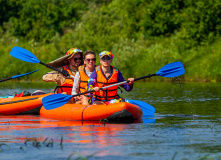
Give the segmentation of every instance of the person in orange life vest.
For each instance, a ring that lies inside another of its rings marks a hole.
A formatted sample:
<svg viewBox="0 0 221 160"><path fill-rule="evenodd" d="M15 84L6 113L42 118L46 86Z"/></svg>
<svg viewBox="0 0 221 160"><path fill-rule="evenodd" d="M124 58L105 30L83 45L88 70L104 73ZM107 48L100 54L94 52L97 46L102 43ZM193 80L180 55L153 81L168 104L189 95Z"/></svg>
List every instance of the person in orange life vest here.
<svg viewBox="0 0 221 160"><path fill-rule="evenodd" d="M88 85L88 91L92 89L95 90L94 97L93 95L92 100L93 104L113 103L114 103L120 100L120 98L117 93L119 92L117 90L118 86L113 87L109 88L108 89L103 91L99 90L99 88L116 83L120 82L125 81L121 73L117 68L110 65L112 61L113 57L113 55L111 52L107 51L102 51L104 52L99 53L99 56L101 65L96 67L95 66L95 70L92 74L89 80ZM126 91L131 91L133 88L133 84L134 78L130 78L128 79L130 82L119 86L123 87Z"/></svg>
<svg viewBox="0 0 221 160"><path fill-rule="evenodd" d="M76 95L76 94L85 92L87 91L87 87L89 78L94 70L95 69L96 57L94 52L90 50L89 50L85 52L84 57L84 65L79 66L78 68L78 72L76 73L74 82L72 90L72 95ZM89 105L89 100L88 96L83 95L74 97L75 98L75 102L76 104Z"/></svg>
<svg viewBox="0 0 221 160"><path fill-rule="evenodd" d="M47 64L53 67L57 68L63 72L63 74L60 73L56 71L49 72L47 73L43 76L43 80L46 82L56 82L57 86L56 88L58 93L66 93L70 95L71 95L73 85L74 77L77 71L77 68L81 65L83 64L83 53L80 49L76 48L70 48L66 53L66 55L53 61ZM71 76L68 76L69 75Z"/></svg>

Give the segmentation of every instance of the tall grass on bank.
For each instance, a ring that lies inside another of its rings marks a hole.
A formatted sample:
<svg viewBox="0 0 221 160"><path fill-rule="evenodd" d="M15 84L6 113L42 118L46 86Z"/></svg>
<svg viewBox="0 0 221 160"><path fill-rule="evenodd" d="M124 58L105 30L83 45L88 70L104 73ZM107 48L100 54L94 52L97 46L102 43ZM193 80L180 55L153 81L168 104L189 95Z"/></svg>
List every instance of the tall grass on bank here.
<svg viewBox="0 0 221 160"><path fill-rule="evenodd" d="M186 81L213 81L211 82L221 81L221 70L220 72L221 64L221 40L219 39L210 45L200 46L193 47L189 49L185 49L185 41L177 40L175 36L168 38L158 38L151 40L137 40L122 38L108 46L106 50L110 50L114 54L113 65L119 68L125 78L132 77L139 77L157 72L160 68L169 63L177 61L181 61L184 65L186 72L181 78ZM40 80L44 74L50 70L43 65L30 63L22 61L10 56L11 49L15 46L19 46L28 50L34 54L40 61L47 63L64 55L69 48L78 47L84 51L89 50L94 50L97 55L100 51L105 50L102 45L98 46L97 45L89 47L82 43L81 39L76 39L76 36L73 31L64 37L56 38L56 40L51 43L47 44L36 43L29 41L16 38L10 35L4 35L0 40L0 53L1 73L0 77L1 79L39 69L40 71L22 78L26 80ZM172 79L164 78L156 78L154 77L146 81L169 81ZM75 39L75 41L67 43L67 37ZM97 61L97 65L99 65L99 61Z"/></svg>

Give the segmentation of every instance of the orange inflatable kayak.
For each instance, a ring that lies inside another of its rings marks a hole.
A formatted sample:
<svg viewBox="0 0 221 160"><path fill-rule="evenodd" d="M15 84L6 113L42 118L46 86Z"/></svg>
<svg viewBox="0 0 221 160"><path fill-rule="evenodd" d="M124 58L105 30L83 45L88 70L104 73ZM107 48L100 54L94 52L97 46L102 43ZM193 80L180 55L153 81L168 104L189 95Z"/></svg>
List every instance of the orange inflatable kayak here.
<svg viewBox="0 0 221 160"><path fill-rule="evenodd" d="M100 120L105 120L105 119L110 122L129 122L142 119L143 113L140 107L136 106L136 105L125 102L119 102L121 103L116 103L105 105L92 105L86 106L78 104L72 104L70 103L54 109L47 110L43 107L41 108L40 113L41 116L47 118L57 119L64 120L79 120L83 121Z"/></svg>
<svg viewBox="0 0 221 160"><path fill-rule="evenodd" d="M41 108L42 104L42 98L51 94L53 93L49 93L49 94L36 95L32 96L19 97L5 98L0 98L0 115L5 115L22 114L35 114L37 110L39 115L40 106Z"/></svg>

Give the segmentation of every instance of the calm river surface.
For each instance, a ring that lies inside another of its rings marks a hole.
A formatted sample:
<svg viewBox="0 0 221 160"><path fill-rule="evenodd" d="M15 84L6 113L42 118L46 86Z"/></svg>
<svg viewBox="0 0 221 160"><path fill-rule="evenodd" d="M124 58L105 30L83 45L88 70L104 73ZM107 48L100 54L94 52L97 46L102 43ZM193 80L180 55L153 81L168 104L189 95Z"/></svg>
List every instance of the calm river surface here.
<svg viewBox="0 0 221 160"><path fill-rule="evenodd" d="M43 118L35 115L5 116L0 116L0 159L20 160L23 159L53 160L64 159L75 159L82 156L84 157L91 156L87 159L105 159L109 160L116 159L124 159L128 160L137 159L160 159L164 160L181 159L221 159L221 83L166 83L162 82L154 83L149 83L140 82L135 83L133 91L129 92L125 91L120 95L128 99L132 99L141 100L148 103L156 108L156 112L153 117L144 117L143 123L121 124L105 124L97 122L86 122L64 121ZM5 96L8 94L14 94L14 92L26 91L33 92L40 89L48 93L54 86L54 84L35 82L30 83L26 82L5 82L0 84L1 89L0 96Z"/></svg>

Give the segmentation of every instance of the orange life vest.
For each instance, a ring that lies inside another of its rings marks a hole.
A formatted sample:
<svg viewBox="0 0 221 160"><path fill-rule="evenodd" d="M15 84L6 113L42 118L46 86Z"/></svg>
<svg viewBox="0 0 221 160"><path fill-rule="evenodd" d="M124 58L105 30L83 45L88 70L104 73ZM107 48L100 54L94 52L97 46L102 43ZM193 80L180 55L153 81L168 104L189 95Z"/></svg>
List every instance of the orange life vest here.
<svg viewBox="0 0 221 160"><path fill-rule="evenodd" d="M66 78L64 82L60 87L59 85L58 93L67 92L68 95L71 95L72 91L73 84L74 78L68 77L70 78ZM63 65L63 69L67 71L68 71L69 75L70 75L74 76L68 66L69 65L65 65L64 67Z"/></svg>
<svg viewBox="0 0 221 160"><path fill-rule="evenodd" d="M95 84L94 83L94 87L99 87L99 88L107 86L113 84L117 83L118 79L117 81L118 73L118 69L112 66L111 66L113 69L113 73L109 79L107 80L103 74L101 68L101 66L97 66L95 69L97 74L97 80ZM95 92L95 96L94 97L98 100L104 101L108 101L112 99L114 99L118 97L118 92L117 90L118 86L114 86L114 87L109 88L103 91L101 91Z"/></svg>
<svg viewBox="0 0 221 160"><path fill-rule="evenodd" d="M80 88L80 93L86 92L87 91L87 87L89 78L85 72L85 65L82 65L78 67L78 71L80 75L80 83L79 90Z"/></svg>

